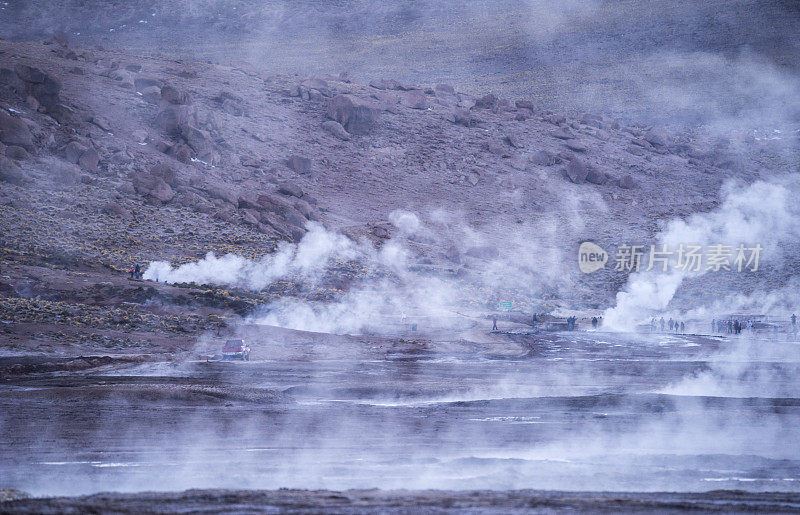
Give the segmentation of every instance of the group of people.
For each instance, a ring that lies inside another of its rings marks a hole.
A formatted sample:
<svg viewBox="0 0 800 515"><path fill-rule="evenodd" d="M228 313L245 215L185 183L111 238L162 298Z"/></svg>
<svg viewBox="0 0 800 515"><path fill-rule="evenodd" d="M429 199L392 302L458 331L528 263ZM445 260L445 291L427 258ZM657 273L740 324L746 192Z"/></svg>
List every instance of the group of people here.
<svg viewBox="0 0 800 515"><path fill-rule="evenodd" d="M655 317L653 317L650 322L651 329L655 332L657 325L662 333L668 328L669 332L685 333L686 329L686 325L684 321L674 320L671 316L667 322L662 316L659 321L656 321Z"/></svg>
<svg viewBox="0 0 800 515"><path fill-rule="evenodd" d="M740 334L745 329L751 332L754 331L754 325L752 320L748 320L745 322L741 322L737 319L731 319L727 320L712 320L711 327L712 325L712 332L722 334Z"/></svg>
<svg viewBox="0 0 800 515"><path fill-rule="evenodd" d="M142 279L142 273L141 268L139 264L137 264L134 266L132 265L129 270L131 280L132 279Z"/></svg>
<svg viewBox="0 0 800 515"><path fill-rule="evenodd" d="M567 317L566 322L567 320L567 330L571 331L575 329L577 320L577 316L569 316L571 317Z"/></svg>

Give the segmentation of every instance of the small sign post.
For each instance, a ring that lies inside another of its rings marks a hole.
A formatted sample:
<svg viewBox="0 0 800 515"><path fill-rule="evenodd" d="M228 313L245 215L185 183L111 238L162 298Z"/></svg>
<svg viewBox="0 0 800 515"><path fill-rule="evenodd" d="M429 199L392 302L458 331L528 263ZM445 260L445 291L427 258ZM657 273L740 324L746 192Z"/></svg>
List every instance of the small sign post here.
<svg viewBox="0 0 800 515"><path fill-rule="evenodd" d="M500 301L498 307L502 310L510 310L514 307L512 301Z"/></svg>

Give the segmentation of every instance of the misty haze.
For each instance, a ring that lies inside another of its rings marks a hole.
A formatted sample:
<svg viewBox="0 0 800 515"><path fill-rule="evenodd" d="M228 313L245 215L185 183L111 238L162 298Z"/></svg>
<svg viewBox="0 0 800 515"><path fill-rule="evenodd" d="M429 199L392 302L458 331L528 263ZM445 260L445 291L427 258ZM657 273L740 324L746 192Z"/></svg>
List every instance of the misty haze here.
<svg viewBox="0 0 800 515"><path fill-rule="evenodd" d="M0 0L0 513L414 513L800 511L800 158L800 2L595 0L401 1L148 0L139 2Z"/></svg>

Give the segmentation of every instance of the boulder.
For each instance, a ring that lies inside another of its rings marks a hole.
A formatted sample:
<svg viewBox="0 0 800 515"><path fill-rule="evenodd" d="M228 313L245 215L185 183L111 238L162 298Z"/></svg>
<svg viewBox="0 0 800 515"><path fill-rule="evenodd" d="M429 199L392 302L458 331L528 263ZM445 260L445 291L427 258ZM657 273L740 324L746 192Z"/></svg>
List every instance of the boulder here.
<svg viewBox="0 0 800 515"><path fill-rule="evenodd" d="M497 140L489 140L485 145L486 150L492 154L503 157L506 157L510 156L508 149Z"/></svg>
<svg viewBox="0 0 800 515"><path fill-rule="evenodd" d="M131 212L116 202L111 201L104 205L102 212L108 215L128 219L132 217Z"/></svg>
<svg viewBox="0 0 800 515"><path fill-rule="evenodd" d="M455 93L453 86L446 84L438 84L434 87L434 91L437 96L445 96L454 95Z"/></svg>
<svg viewBox="0 0 800 515"><path fill-rule="evenodd" d="M31 181L31 179L27 173L18 166L9 158L4 156L0 156L0 182L4 182L18 186L22 186Z"/></svg>
<svg viewBox="0 0 800 515"><path fill-rule="evenodd" d="M518 135L511 133L510 133L505 136L505 141L510 145L515 148L522 148L523 146L522 142Z"/></svg>
<svg viewBox="0 0 800 515"><path fill-rule="evenodd" d="M106 132L112 132L111 126L107 119L99 115L95 115L91 117L91 123Z"/></svg>
<svg viewBox="0 0 800 515"><path fill-rule="evenodd" d="M423 91L419 90L410 90L401 97L400 103L406 107L413 109L427 109L429 105L427 97Z"/></svg>
<svg viewBox="0 0 800 515"><path fill-rule="evenodd" d="M72 141L64 147L64 151L66 160L73 164L77 164L83 154L87 150L87 146L84 145L77 141Z"/></svg>
<svg viewBox="0 0 800 515"><path fill-rule="evenodd" d="M193 125L197 124L197 111L193 106L183 105L168 105L157 114L155 121L155 126L159 129L172 136L179 136L184 126L191 124Z"/></svg>
<svg viewBox="0 0 800 515"><path fill-rule="evenodd" d="M183 143L176 143L168 148L165 153L180 162L186 164L190 163L192 158L192 149L187 145Z"/></svg>
<svg viewBox="0 0 800 515"><path fill-rule="evenodd" d="M472 115L468 110L462 109L455 109L450 112L451 120L454 123L458 125L462 125L466 127L471 127L473 123L473 119Z"/></svg>
<svg viewBox="0 0 800 515"><path fill-rule="evenodd" d="M131 195L136 193L136 191L132 183L128 182L124 182L118 187L118 191L123 194Z"/></svg>
<svg viewBox="0 0 800 515"><path fill-rule="evenodd" d="M120 86L126 89L135 89L134 78L133 74L126 70L122 69L118 69L111 72L109 75L110 78L118 82Z"/></svg>
<svg viewBox="0 0 800 515"><path fill-rule="evenodd" d="M369 85L374 88L381 90L390 90L405 89L398 81L391 79L378 79L370 82Z"/></svg>
<svg viewBox="0 0 800 515"><path fill-rule="evenodd" d="M161 98L161 89L157 86L149 86L140 91L142 98L146 101L153 104L158 104Z"/></svg>
<svg viewBox="0 0 800 515"><path fill-rule="evenodd" d="M156 178L153 188L149 191L149 195L154 198L164 203L169 202L173 198L175 194L171 187L165 182L161 178Z"/></svg>
<svg viewBox="0 0 800 515"><path fill-rule="evenodd" d="M99 156L97 152L94 147L90 146L81 155L78 160L78 164L85 170L90 171L96 170L99 164Z"/></svg>
<svg viewBox="0 0 800 515"><path fill-rule="evenodd" d="M28 126L22 119L12 116L4 110L0 108L0 141L8 146L13 145L20 146L31 152L34 147L33 140L33 136Z"/></svg>
<svg viewBox="0 0 800 515"><path fill-rule="evenodd" d="M326 115L331 119L341 124L349 134L364 134L368 132L378 119L379 109L374 103L365 100L352 95L338 95L328 102Z"/></svg>
<svg viewBox="0 0 800 515"><path fill-rule="evenodd" d="M550 133L553 137L564 140L567 140L575 138L575 135L567 129L557 129Z"/></svg>
<svg viewBox="0 0 800 515"><path fill-rule="evenodd" d="M176 186L176 172L173 167L166 163L158 163L151 167L149 172L152 176L160 178L164 181L171 186Z"/></svg>
<svg viewBox="0 0 800 515"><path fill-rule="evenodd" d="M576 139L573 139L565 141L565 146L571 150L578 152L584 152L588 150L588 147L582 142Z"/></svg>
<svg viewBox="0 0 800 515"><path fill-rule="evenodd" d="M212 182L204 185L202 189L212 197L233 205L238 205L239 197L239 193L233 188L223 183Z"/></svg>
<svg viewBox="0 0 800 515"><path fill-rule="evenodd" d="M154 78L138 77L134 79L135 90L142 93L148 88L154 87L158 88L160 95L160 89L163 83L159 80Z"/></svg>
<svg viewBox="0 0 800 515"><path fill-rule="evenodd" d="M666 134L662 131L656 129L652 129L643 135L643 139L652 145L656 147L667 147L667 143L668 145Z"/></svg>
<svg viewBox="0 0 800 515"><path fill-rule="evenodd" d="M291 155L286 162L287 166L296 173L302 174L306 174L311 172L311 168L312 164L310 159L308 158L297 155Z"/></svg>
<svg viewBox="0 0 800 515"><path fill-rule="evenodd" d="M30 154L22 147L14 145L9 145L5 150L5 156L11 159L16 160L26 160L30 158Z"/></svg>
<svg viewBox="0 0 800 515"><path fill-rule="evenodd" d="M499 100L497 96L491 93L477 99L475 103L474 107L478 109L484 109L495 110L498 108Z"/></svg>
<svg viewBox="0 0 800 515"><path fill-rule="evenodd" d="M598 170L593 167L588 167L587 175L585 181L593 184L600 185L605 184L608 178L606 174Z"/></svg>
<svg viewBox="0 0 800 515"><path fill-rule="evenodd" d="M237 206L240 209L251 209L258 210L262 209L261 205L258 202L258 196L255 192L247 191L239 195Z"/></svg>
<svg viewBox="0 0 800 515"><path fill-rule="evenodd" d="M189 94L171 85L164 85L161 89L161 100L167 104L178 105L187 105L192 103L192 99Z"/></svg>
<svg viewBox="0 0 800 515"><path fill-rule="evenodd" d="M577 184L585 183L588 173L588 168L579 158L573 158L568 164L566 170L566 174L570 181Z"/></svg>
<svg viewBox="0 0 800 515"><path fill-rule="evenodd" d="M135 191L142 195L147 196L163 203L169 202L175 195L174 190L161 178L148 173L137 173L132 175L132 181Z"/></svg>
<svg viewBox="0 0 800 515"><path fill-rule="evenodd" d="M302 199L297 198L292 202L293 207L304 217L309 220L317 220L318 218L317 214L315 210L311 204Z"/></svg>
<svg viewBox="0 0 800 515"><path fill-rule="evenodd" d="M635 185L635 181L631 175L627 174L622 177L618 180L618 187L625 189L632 189Z"/></svg>
<svg viewBox="0 0 800 515"><path fill-rule="evenodd" d="M299 198L303 198L304 192L300 186L293 182L285 181L286 182L279 183L277 187L277 191L282 194Z"/></svg>
<svg viewBox="0 0 800 515"><path fill-rule="evenodd" d="M514 103L517 108L531 110L529 111L534 111L535 107L535 106L532 101L522 100L518 100Z"/></svg>
<svg viewBox="0 0 800 515"><path fill-rule="evenodd" d="M6 68L0 68L0 85L7 86L21 94L25 92L26 88L26 84L13 70Z"/></svg>
<svg viewBox="0 0 800 515"><path fill-rule="evenodd" d="M551 153L547 151L543 150L539 150L534 153L531 157L531 163L542 166L551 166L556 164L556 157Z"/></svg>
<svg viewBox="0 0 800 515"><path fill-rule="evenodd" d="M192 149L199 155L204 154L213 149L214 143L209 133L198 128L190 124L186 124L181 127L181 136Z"/></svg>
<svg viewBox="0 0 800 515"><path fill-rule="evenodd" d="M333 120L328 120L323 122L321 126L323 129L335 137L341 140L346 141L350 139L350 135L340 123Z"/></svg>

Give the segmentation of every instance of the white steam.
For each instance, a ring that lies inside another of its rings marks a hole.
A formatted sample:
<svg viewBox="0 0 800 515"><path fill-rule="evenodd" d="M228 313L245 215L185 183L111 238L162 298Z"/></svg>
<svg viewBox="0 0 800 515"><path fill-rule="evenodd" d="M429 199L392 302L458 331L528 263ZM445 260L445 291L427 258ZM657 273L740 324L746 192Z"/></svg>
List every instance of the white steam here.
<svg viewBox="0 0 800 515"><path fill-rule="evenodd" d="M730 182L723 189L723 202L719 209L708 213L695 214L684 220L673 220L658 236L656 244L659 249L664 244L669 251L675 251L682 245L696 245L707 246L721 244L737 248L740 244L750 248L761 244L760 264L778 264L782 258L784 245L800 242L800 206L796 201L800 188L800 176L793 175L787 179L771 182L760 181L748 186ZM617 294L617 304L604 313L605 324L612 329L629 330L656 313L665 310L686 278L703 276L709 272L704 262L699 272L674 267L675 259L674 255L666 273L658 265L649 271L643 270L632 274L623 290Z"/></svg>

